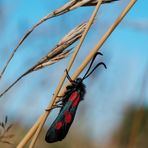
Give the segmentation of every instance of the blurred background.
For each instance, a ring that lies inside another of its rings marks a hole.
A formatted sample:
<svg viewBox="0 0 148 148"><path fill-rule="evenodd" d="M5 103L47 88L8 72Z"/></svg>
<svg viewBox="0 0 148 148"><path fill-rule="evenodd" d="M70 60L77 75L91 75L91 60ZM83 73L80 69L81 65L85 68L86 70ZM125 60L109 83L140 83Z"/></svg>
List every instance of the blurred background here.
<svg viewBox="0 0 148 148"><path fill-rule="evenodd" d="M49 147L57 148L66 147L71 148L75 147L80 148L84 147L89 148L148 148L148 143L147 139L148 133L148 83L147 79L148 71L148 52L147 48L148 38L148 13L146 12L148 7L148 1L138 1L132 9L117 28L108 39L100 50L104 56L97 59L104 62L107 66L107 70L101 67L85 81L87 88L87 93L84 101L80 103L75 120L66 138L61 142L53 144L47 144L44 139L47 130L58 113L58 109L52 111L37 142L36 147ZM54 92L71 56L55 64L38 71L32 73L25 77L20 81L6 94L0 100L0 122L5 121L5 116L8 115L8 124L14 124L8 133L15 135L9 140L14 144L12 145L0 142L0 147L16 147L19 142L26 133L32 126L41 114L46 108ZM73 11L47 21L37 28L25 41L19 48L0 82L0 92L6 89L14 80L37 62L58 43L60 39L64 36L72 29L83 22L88 20L94 8L94 7L82 7ZM0 0L0 72L15 46L21 38L36 22L49 13L65 4L69 0L56 0L52 1L46 0L15 0L11 1L7 0ZM129 0L121 0L112 4L102 5L95 21L86 39L70 72L70 76L74 72L101 37L129 2ZM81 76L85 73L85 69ZM76 44L71 46L76 47Z"/></svg>

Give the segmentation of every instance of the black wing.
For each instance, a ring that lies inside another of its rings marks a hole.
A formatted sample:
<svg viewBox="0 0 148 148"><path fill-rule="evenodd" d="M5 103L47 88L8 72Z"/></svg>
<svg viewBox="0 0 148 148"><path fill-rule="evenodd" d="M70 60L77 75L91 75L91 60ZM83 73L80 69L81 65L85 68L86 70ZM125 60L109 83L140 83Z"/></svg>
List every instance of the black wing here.
<svg viewBox="0 0 148 148"><path fill-rule="evenodd" d="M70 97L68 102L65 105L58 115L57 117L48 130L45 138L46 142L51 143L55 142L60 141L65 138L74 119L77 108L80 101L81 100L80 97L79 93L76 91L77 92L73 92Z"/></svg>

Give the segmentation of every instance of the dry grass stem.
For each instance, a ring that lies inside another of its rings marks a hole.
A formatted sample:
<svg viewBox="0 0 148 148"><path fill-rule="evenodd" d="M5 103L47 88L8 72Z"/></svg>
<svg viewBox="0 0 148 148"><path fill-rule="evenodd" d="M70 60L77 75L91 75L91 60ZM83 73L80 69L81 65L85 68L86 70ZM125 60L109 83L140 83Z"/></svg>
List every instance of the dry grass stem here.
<svg viewBox="0 0 148 148"><path fill-rule="evenodd" d="M8 65L13 57L15 53L18 49L19 47L24 41L33 31L36 28L41 24L47 20L54 17L61 15L72 10L82 6L87 6L85 5L90 6L88 5L92 6L92 4L95 5L97 4L97 0L93 0L95 2L92 2L92 0L81 0L82 1L75 0L71 0L71 1L67 3L62 7L50 13L44 17L29 30L22 38L17 45L13 50L10 56L3 69L0 75L0 79L1 79ZM103 3L107 3L112 2L117 0L103 0L102 4Z"/></svg>
<svg viewBox="0 0 148 148"><path fill-rule="evenodd" d="M78 7L85 6L96 6L99 0L78 0L80 1L77 0L77 3L70 8L70 10L72 10ZM119 0L103 0L102 3L103 4L105 4L117 1Z"/></svg>
<svg viewBox="0 0 148 148"><path fill-rule="evenodd" d="M67 50L65 51L66 47L67 49L70 45L74 44L77 40L79 40L86 27L86 23L82 23L82 24L78 26L73 29L58 43L52 50L48 52L46 56L44 57L36 64L28 70L18 78L5 90L0 94L0 98L1 97L11 88L20 80L25 76L29 74L30 73L45 67L55 63L65 58L69 55L70 51L71 50Z"/></svg>
<svg viewBox="0 0 148 148"><path fill-rule="evenodd" d="M97 4L98 0L90 0L89 2L83 5L84 6L95 6ZM112 2L117 1L119 0L103 0L102 3L103 4L111 3Z"/></svg>
<svg viewBox="0 0 148 148"><path fill-rule="evenodd" d="M80 66L77 70L72 77L73 80L76 79L81 72L87 65L90 61L94 55L100 48L106 40L117 26L128 12L134 4L137 1L135 0L131 0L129 4L127 6L123 11L121 14L113 24L108 30L98 43L91 52L88 56ZM40 132L40 130L41 130L44 123L49 114L49 112L44 112L40 117L35 124L27 134L25 137L25 139L23 139L20 143L17 148L21 148L24 147L24 146L29 140L33 135L35 132L35 136L34 136L32 141L30 145L30 148L32 148L33 147ZM58 89L60 85L59 85L55 92L56 92L53 97L51 102L48 106L48 109L50 109L54 103L57 95L59 93L60 89L58 91ZM60 95L64 94L65 88L64 86L64 88L59 95Z"/></svg>
<svg viewBox="0 0 148 148"><path fill-rule="evenodd" d="M67 57L69 54L71 50L66 50L68 51L63 51L63 52L54 57L50 60L46 62L42 63L34 68L33 71L35 71L45 67L53 64Z"/></svg>

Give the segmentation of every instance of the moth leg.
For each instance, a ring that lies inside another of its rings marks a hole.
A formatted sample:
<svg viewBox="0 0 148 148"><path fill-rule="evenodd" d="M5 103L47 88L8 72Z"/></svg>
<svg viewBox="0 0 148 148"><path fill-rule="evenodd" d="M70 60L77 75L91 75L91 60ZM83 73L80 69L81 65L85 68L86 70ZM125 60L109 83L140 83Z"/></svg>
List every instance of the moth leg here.
<svg viewBox="0 0 148 148"><path fill-rule="evenodd" d="M62 106L62 104L58 104L60 105L53 105L51 109L45 109L45 111L51 111L53 109L57 108L61 108Z"/></svg>
<svg viewBox="0 0 148 148"><path fill-rule="evenodd" d="M56 104L57 104L63 101L65 99L62 98L58 100L57 99Z"/></svg>
<svg viewBox="0 0 148 148"><path fill-rule="evenodd" d="M65 98L65 94L64 96L60 97L60 99L56 101L56 105L57 104L64 101L66 97Z"/></svg>
<svg viewBox="0 0 148 148"><path fill-rule="evenodd" d="M63 101L63 97L65 96L55 96L58 98L62 98L55 102L58 103L60 102ZM54 95L54 94L53 93L53 95Z"/></svg>

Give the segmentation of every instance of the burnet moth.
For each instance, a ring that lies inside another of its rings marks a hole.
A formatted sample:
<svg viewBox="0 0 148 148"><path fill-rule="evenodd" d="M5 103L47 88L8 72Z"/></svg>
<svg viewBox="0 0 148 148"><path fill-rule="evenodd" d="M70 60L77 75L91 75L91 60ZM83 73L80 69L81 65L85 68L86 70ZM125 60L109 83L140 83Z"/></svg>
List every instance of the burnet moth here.
<svg viewBox="0 0 148 148"><path fill-rule="evenodd" d="M86 91L84 83L83 85L83 80L85 79L93 73L95 69L101 65L103 65L106 69L106 65L102 62L98 63L90 72L90 70L94 61L98 54L99 55L103 55L99 52L97 52L94 56L87 71L83 77L84 78L77 78L76 80L72 80L69 75L67 71L67 77L71 84L70 85L66 87L66 91L65 93L57 103L57 107L59 107L61 108L58 115L48 130L45 138L46 142L51 143L63 140L67 134L76 114L77 108L81 100L82 101L84 98L85 93Z"/></svg>

